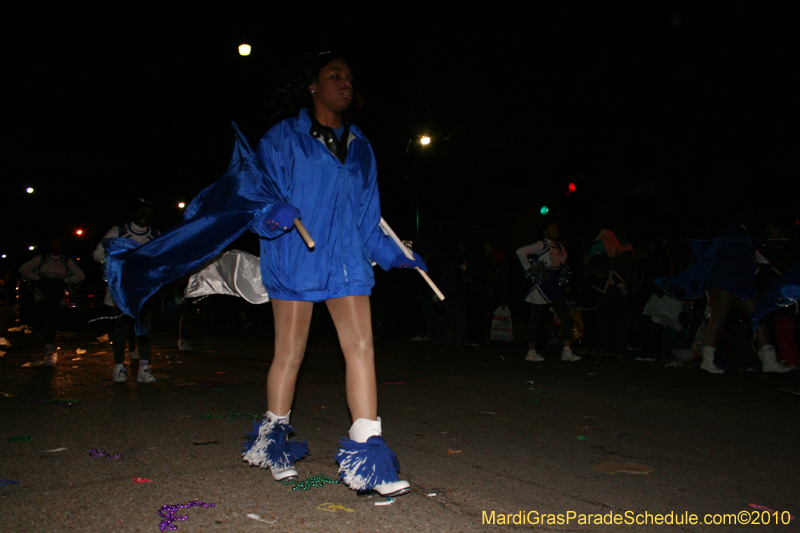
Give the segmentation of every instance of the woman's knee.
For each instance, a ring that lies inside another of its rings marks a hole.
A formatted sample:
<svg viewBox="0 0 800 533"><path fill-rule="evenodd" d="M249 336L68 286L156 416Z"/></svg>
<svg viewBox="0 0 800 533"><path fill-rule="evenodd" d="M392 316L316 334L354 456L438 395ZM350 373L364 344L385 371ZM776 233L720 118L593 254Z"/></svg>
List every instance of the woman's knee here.
<svg viewBox="0 0 800 533"><path fill-rule="evenodd" d="M303 362L305 351L305 346L301 347L281 347L276 344L276 346L272 364L271 366L280 365L291 367L299 367Z"/></svg>
<svg viewBox="0 0 800 533"><path fill-rule="evenodd" d="M371 338L364 337L354 338L356 339L351 338L341 344L344 355L347 362L353 361L370 360L374 359L374 346Z"/></svg>

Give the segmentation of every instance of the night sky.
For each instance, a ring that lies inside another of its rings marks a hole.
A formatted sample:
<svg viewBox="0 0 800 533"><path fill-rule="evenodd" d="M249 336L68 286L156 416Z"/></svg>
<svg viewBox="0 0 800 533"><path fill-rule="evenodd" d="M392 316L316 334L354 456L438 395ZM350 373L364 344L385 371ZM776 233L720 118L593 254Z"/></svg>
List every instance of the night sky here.
<svg viewBox="0 0 800 533"><path fill-rule="evenodd" d="M413 236L415 184L419 185L423 240L445 230L454 234L480 225L496 232L514 214L550 205L574 233L617 224L635 235L648 231L678 234L716 221L744 197L763 212L794 214L800 158L797 15L790 1L773 8L753 3L700 8L696 2L578 5L548 3L482 4L482 9L438 8L388 4L362 9L317 3L299 4L313 9L230 2L215 8L162 6L155 10L110 4L91 10L66 3L53 7L17 5L15 16L4 16L3 121L2 251L14 270L30 253L24 247L81 227L89 234L75 249L89 249L112 225L128 220L132 202L141 196L156 202L161 229L180 221L177 201L187 201L225 172L233 146L232 120L240 124L253 145L270 125L268 103L280 73L305 53L334 49L349 57L364 104L353 117L373 143L378 160L383 212L403 236ZM425 132L434 142L424 149L408 140ZM237 46L245 41L254 47L251 57L238 57ZM563 195L570 181L578 185L575 195Z"/></svg>

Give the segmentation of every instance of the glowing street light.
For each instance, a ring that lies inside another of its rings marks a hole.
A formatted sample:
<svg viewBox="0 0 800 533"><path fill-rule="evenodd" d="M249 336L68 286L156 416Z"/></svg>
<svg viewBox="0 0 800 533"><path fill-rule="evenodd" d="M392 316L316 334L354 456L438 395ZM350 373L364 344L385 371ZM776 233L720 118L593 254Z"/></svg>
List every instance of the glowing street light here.
<svg viewBox="0 0 800 533"><path fill-rule="evenodd" d="M414 175L414 187L415 209L416 242L419 243L420 240L419 235L420 218L419 209L419 178L416 172ZM418 139L420 144L424 147L431 143L431 137L427 135L418 135L409 139L406 148L407 158L412 142L416 139Z"/></svg>
<svg viewBox="0 0 800 533"><path fill-rule="evenodd" d="M36 247L32 245L28 247L29 252L30 251L33 251L35 248Z"/></svg>
<svg viewBox="0 0 800 533"><path fill-rule="evenodd" d="M2 254L1 253L0 258L3 259L7 258L7 255L6 254Z"/></svg>
<svg viewBox="0 0 800 533"><path fill-rule="evenodd" d="M75 232L76 235L80 236L84 233L82 229L77 229Z"/></svg>
<svg viewBox="0 0 800 533"><path fill-rule="evenodd" d="M177 204L180 209L184 209L186 205L184 202L180 202Z"/></svg>
<svg viewBox="0 0 800 533"><path fill-rule="evenodd" d="M27 187L26 190L26 191L28 194L32 194L34 191L35 190L31 187Z"/></svg>
<svg viewBox="0 0 800 533"><path fill-rule="evenodd" d="M238 48L238 49L240 56L249 56L251 52L251 46L247 44L241 44Z"/></svg>

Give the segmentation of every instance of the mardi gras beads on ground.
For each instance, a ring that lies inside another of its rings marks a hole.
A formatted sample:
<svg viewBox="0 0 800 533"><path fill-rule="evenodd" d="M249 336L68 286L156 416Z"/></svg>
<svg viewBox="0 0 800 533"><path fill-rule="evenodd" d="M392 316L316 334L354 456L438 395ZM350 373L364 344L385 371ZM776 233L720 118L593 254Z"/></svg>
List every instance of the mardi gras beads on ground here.
<svg viewBox="0 0 800 533"><path fill-rule="evenodd" d="M109 455L105 450L91 449L89 451L89 455L94 458L102 458L117 459L122 458L120 454Z"/></svg>
<svg viewBox="0 0 800 533"><path fill-rule="evenodd" d="M347 508L340 504L336 503L323 503L318 506L317 509L330 512L335 512L338 510L349 512L354 512L354 509Z"/></svg>
<svg viewBox="0 0 800 533"><path fill-rule="evenodd" d="M55 403L59 405L68 406L73 406L78 404L81 401L77 399L53 399L49 400L37 400L33 403Z"/></svg>
<svg viewBox="0 0 800 533"><path fill-rule="evenodd" d="M232 412L227 415L200 415L199 419L208 419L217 418L222 419L226 418L230 419L247 418L257 418L259 415L247 412Z"/></svg>
<svg viewBox="0 0 800 533"><path fill-rule="evenodd" d="M195 507L205 507L207 508L216 506L212 503L204 503L198 500L194 500L185 504L173 505L166 505L162 506L158 513L164 520L161 521L159 525L161 531L170 531L177 530L177 526L171 523L174 521L183 521L188 520L188 516L184 515L179 516L175 516L175 513L180 509Z"/></svg>
<svg viewBox="0 0 800 533"><path fill-rule="evenodd" d="M337 484L339 481L334 480L325 474L320 474L313 476L308 476L305 481L288 480L282 483L284 485L294 484L295 485L291 490L298 491L302 491L309 490L316 487L321 487L327 484Z"/></svg>

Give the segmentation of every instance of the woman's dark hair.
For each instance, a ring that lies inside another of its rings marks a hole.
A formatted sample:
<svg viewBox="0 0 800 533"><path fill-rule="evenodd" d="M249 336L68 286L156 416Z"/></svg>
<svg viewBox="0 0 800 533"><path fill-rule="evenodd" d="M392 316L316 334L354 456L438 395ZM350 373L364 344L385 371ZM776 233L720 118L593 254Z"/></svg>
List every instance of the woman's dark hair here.
<svg viewBox="0 0 800 533"><path fill-rule="evenodd" d="M544 230L552 224L556 224L559 222L555 218L551 217L546 217L548 218L543 218L537 229L539 234L544 237Z"/></svg>
<svg viewBox="0 0 800 533"><path fill-rule="evenodd" d="M327 64L336 59L346 60L342 55L331 51L306 56L298 63L284 71L278 81L279 88L273 94L268 104L268 108L272 114L270 123L295 114L301 109L313 107L313 102L307 87L319 78L319 73Z"/></svg>

